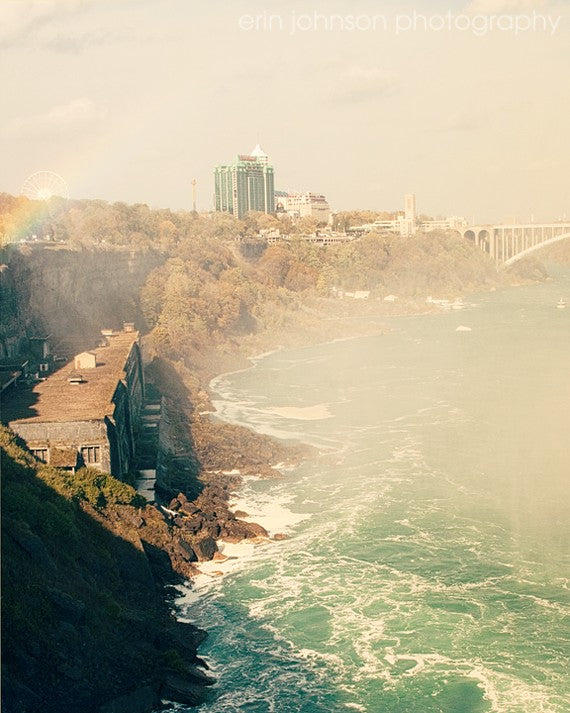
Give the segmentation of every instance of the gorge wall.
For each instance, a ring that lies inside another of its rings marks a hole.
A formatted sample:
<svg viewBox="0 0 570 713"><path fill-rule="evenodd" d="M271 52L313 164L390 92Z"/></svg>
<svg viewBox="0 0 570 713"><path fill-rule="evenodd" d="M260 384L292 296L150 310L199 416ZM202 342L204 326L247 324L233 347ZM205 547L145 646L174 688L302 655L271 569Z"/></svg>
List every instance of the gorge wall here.
<svg viewBox="0 0 570 713"><path fill-rule="evenodd" d="M63 347L71 343L85 349L100 336L100 329L104 327L119 328L124 321L135 322L139 330L145 326L140 309L140 290L150 272L164 262L164 256L153 251L69 249L58 246L24 246L8 246L1 251L0 294L2 309L0 320L0 359L13 357L26 350L26 341L29 337L50 334L54 345Z"/></svg>

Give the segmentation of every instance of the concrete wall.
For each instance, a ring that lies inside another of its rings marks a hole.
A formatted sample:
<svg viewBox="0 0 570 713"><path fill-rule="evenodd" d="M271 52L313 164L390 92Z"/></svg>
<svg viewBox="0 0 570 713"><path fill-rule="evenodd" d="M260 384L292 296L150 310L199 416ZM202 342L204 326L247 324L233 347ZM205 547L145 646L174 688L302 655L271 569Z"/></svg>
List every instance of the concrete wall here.
<svg viewBox="0 0 570 713"><path fill-rule="evenodd" d="M59 447L68 448L76 448L79 452L82 447L93 446L101 446L101 462L98 467L103 471L110 472L112 459L107 424L102 419L93 421L43 423L39 422L33 422L29 423L20 421L11 422L8 426L23 438L30 449Z"/></svg>

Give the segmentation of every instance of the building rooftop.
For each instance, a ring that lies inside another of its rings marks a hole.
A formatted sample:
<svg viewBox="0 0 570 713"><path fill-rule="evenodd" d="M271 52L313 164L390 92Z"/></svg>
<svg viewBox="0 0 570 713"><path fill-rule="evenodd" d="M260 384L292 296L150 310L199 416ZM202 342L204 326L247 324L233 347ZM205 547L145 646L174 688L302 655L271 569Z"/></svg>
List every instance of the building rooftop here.
<svg viewBox="0 0 570 713"><path fill-rule="evenodd" d="M268 156L263 150L258 143L252 151L251 151L250 155L259 159L263 161L268 159Z"/></svg>
<svg viewBox="0 0 570 713"><path fill-rule="evenodd" d="M138 337L138 332L120 332L108 337L108 345L95 348L97 367L81 369L81 383L71 383L68 379L79 376L73 360L30 388L18 387L3 406L2 421L7 422L15 421L28 422L60 422L100 420L113 414L112 398L119 381L124 375L125 363L133 345Z"/></svg>

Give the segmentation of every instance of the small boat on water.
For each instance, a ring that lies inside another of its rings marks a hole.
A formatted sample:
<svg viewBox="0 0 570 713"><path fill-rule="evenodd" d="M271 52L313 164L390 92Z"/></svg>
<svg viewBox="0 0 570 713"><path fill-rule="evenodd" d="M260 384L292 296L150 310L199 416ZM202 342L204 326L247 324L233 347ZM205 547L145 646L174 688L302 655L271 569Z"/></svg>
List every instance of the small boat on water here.
<svg viewBox="0 0 570 713"><path fill-rule="evenodd" d="M566 306L566 300L563 298L561 298L557 304L557 308L560 309L564 309Z"/></svg>

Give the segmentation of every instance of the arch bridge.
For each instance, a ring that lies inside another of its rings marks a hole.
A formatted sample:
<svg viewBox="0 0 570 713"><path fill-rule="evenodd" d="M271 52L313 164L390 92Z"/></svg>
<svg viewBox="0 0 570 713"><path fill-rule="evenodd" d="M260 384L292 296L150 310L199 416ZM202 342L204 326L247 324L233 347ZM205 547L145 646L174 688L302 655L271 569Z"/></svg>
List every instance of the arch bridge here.
<svg viewBox="0 0 570 713"><path fill-rule="evenodd" d="M570 237L570 223L555 223L544 224L480 225L467 226L458 230L464 238L471 240L494 260L496 264L507 266L519 260L529 254L541 248Z"/></svg>

